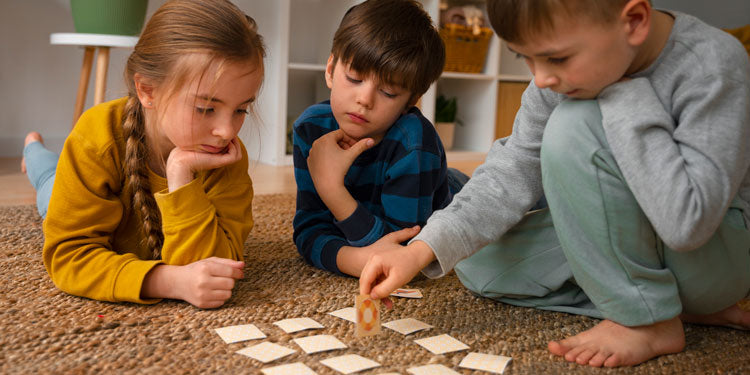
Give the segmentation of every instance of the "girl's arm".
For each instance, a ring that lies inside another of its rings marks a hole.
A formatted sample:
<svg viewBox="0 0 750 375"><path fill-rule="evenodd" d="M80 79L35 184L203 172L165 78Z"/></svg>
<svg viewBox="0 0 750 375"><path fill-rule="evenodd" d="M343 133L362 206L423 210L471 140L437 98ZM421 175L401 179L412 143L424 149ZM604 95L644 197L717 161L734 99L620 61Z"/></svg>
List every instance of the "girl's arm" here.
<svg viewBox="0 0 750 375"><path fill-rule="evenodd" d="M44 264L52 280L59 289L71 294L104 301L127 301L141 303L154 303L158 300L145 300L140 297L141 285L146 274L161 261L149 260L149 252L139 244L140 235L133 224L138 222L132 210L125 209L129 203L123 187L121 152L116 143L116 132L119 122L110 119L120 119L119 113L124 102L115 101L92 108L84 114L67 139L58 162L54 186L44 227L45 242L43 252ZM119 248L114 249L116 241Z"/></svg>
<svg viewBox="0 0 750 375"><path fill-rule="evenodd" d="M248 172L248 157L244 147L238 139L236 145L241 156L239 161L220 168L196 173L193 180L173 191L163 191L154 195L161 214L164 243L162 247L162 260L168 265L185 265L211 257L216 257L237 260L243 260L244 243L253 225L252 212L252 185Z"/></svg>

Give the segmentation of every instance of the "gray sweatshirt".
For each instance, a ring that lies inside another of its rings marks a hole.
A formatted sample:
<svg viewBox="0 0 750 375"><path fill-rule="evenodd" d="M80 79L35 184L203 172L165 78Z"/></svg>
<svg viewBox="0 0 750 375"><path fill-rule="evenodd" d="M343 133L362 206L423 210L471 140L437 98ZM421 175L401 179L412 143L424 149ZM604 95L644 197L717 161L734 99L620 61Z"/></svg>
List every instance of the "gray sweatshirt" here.
<svg viewBox="0 0 750 375"><path fill-rule="evenodd" d="M623 81L607 87L597 98L602 112L604 130L612 152L628 185L657 233L667 246L679 252L694 249L708 241L720 224L735 196L745 210L746 221L750 212L750 69L747 53L736 38L691 16L677 12L669 12L675 16L675 22L667 43L651 66ZM450 271L458 261L470 256L487 244L497 240L518 222L543 193L540 165L540 147L545 125L552 110L566 97L546 89L540 89L532 82L523 94L521 107L515 119L512 135L504 142L495 141L485 160L449 206L433 214L415 240L425 241L433 250L438 259L422 271L429 277L439 277Z"/></svg>

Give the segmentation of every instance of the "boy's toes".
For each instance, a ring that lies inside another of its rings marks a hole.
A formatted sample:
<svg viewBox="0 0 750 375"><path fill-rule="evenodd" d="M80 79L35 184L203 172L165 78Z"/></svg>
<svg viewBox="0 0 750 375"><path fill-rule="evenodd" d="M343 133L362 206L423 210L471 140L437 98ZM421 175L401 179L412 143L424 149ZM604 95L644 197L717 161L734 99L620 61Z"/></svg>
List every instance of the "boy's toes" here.
<svg viewBox="0 0 750 375"><path fill-rule="evenodd" d="M578 358L586 351L586 348L582 346L576 346L567 351L567 352L564 356L565 359L570 362L578 362ZM584 363L587 362L586 360Z"/></svg>
<svg viewBox="0 0 750 375"><path fill-rule="evenodd" d="M552 354L556 355L563 356L578 346L576 341L572 341L577 337L573 336L575 337L570 337L564 340L556 341L551 341L547 344L547 348Z"/></svg>
<svg viewBox="0 0 750 375"><path fill-rule="evenodd" d="M609 353L606 353L602 351L598 351L589 361L588 364L593 367L601 367L608 358L610 356Z"/></svg>
<svg viewBox="0 0 750 375"><path fill-rule="evenodd" d="M589 363L592 358L596 353L596 352L590 349L586 349L581 352L575 359L575 361L579 364L584 365Z"/></svg>

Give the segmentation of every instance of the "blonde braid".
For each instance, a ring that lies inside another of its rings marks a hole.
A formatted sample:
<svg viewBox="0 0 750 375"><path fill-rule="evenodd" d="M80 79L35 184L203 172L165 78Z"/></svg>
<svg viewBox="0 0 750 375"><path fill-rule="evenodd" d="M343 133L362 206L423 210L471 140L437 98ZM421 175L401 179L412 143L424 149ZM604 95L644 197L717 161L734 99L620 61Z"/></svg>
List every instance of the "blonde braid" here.
<svg viewBox="0 0 750 375"><path fill-rule="evenodd" d="M147 166L148 154L146 142L145 124L142 105L136 96L131 95L126 104L122 124L126 143L125 160L125 173L132 196L132 208L140 210L140 215L143 222L142 228L146 244L151 250L154 259L161 259L161 249L163 242L163 234L161 230L161 219L159 211L149 185Z"/></svg>

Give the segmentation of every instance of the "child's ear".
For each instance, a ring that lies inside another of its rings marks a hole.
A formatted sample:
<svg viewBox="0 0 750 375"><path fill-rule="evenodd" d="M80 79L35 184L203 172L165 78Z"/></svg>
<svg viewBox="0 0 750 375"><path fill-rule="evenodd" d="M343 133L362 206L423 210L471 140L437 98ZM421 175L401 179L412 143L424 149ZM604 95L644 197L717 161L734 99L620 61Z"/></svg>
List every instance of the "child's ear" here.
<svg viewBox="0 0 750 375"><path fill-rule="evenodd" d="M335 64L334 61L334 56L335 55L331 54L328 59L326 66L325 73L325 77L326 83L328 88L331 89L333 84L333 76Z"/></svg>
<svg viewBox="0 0 750 375"><path fill-rule="evenodd" d="M135 87L139 100L144 108L154 108L153 101L154 103L154 85L150 83L147 79L140 74L135 72L134 79Z"/></svg>
<svg viewBox="0 0 750 375"><path fill-rule="evenodd" d="M634 46L639 46L644 42L649 34L652 10L651 3L647 0L629 0L626 4L621 12L620 18L623 22L624 29L627 35L628 43Z"/></svg>

